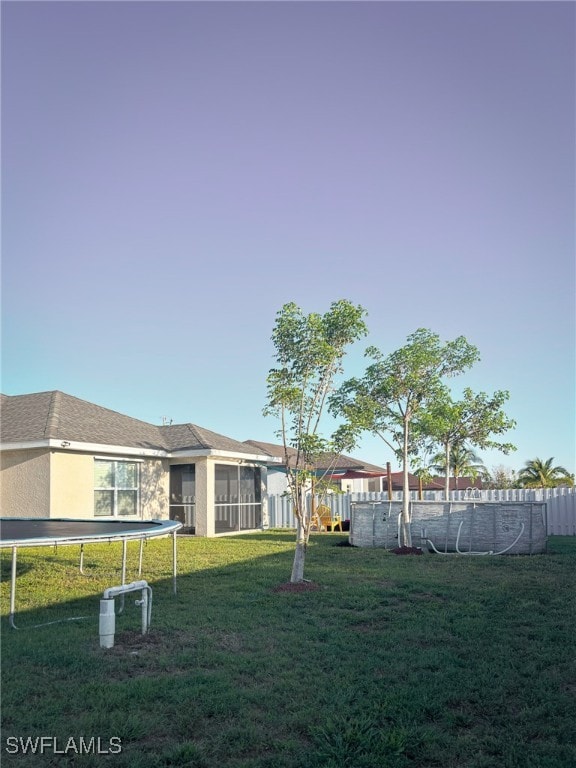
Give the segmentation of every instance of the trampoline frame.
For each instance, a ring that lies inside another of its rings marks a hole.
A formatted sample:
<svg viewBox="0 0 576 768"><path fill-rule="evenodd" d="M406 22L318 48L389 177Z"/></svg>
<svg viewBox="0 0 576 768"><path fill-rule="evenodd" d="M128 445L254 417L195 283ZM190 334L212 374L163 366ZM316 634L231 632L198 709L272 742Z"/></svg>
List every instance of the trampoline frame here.
<svg viewBox="0 0 576 768"><path fill-rule="evenodd" d="M0 549L12 549L9 625L14 629L18 629L14 620L16 612L16 584L17 554L19 548L70 546L80 545L80 573L84 573L83 568L84 544L122 541L121 585L126 584L127 541L140 541L138 575L142 575L143 551L144 540L172 535L172 569L173 591L177 595L177 549L176 538L177 532L182 526L182 522L171 520L105 520L66 518L14 518L5 517L0 519ZM3 539L2 534L2 525L11 522L34 523L44 523L89 524L91 528L96 524L108 525L108 531L74 536L66 535L38 536ZM110 532L110 524L117 524L120 528L114 532ZM125 525L133 526L133 530L126 530ZM125 526L123 531L119 526Z"/></svg>

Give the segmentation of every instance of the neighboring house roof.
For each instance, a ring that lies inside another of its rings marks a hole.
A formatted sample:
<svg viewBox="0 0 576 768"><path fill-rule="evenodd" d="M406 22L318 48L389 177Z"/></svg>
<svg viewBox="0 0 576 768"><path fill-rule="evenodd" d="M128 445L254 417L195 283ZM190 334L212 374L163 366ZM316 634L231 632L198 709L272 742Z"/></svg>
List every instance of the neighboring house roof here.
<svg viewBox="0 0 576 768"><path fill-rule="evenodd" d="M53 440L74 443L85 443L108 446L118 446L166 453L181 452L208 452L212 450L242 454L257 457L261 452L254 447L192 424L157 426L119 413L58 391L50 391L38 393L14 396L0 395L1 418L0 425L0 440L3 445L15 446L22 444Z"/></svg>
<svg viewBox="0 0 576 768"><path fill-rule="evenodd" d="M326 454L315 462L315 468L320 470L331 468L335 470L342 471L351 470L349 471L363 472L377 474L386 474L386 469L370 463L366 462L344 455L339 456L334 465L334 454ZM252 440L248 440L244 443L258 449L263 453L280 458L284 464L285 461L285 451L284 446L265 442ZM289 447L288 452L289 459L292 463L296 455L296 450Z"/></svg>
<svg viewBox="0 0 576 768"><path fill-rule="evenodd" d="M386 469L376 465L343 455L337 461L333 469L339 472L349 472L352 478L356 472L360 478L364 472L366 476L383 476L383 484L386 485ZM248 440L244 443L254 446L263 453L280 458L282 463L279 468L285 464L284 446L260 441ZM449 480L450 490L465 490L470 487L482 489L482 478L460 477L456 479L452 476ZM438 476L423 484L423 490L445 490L445 477ZM392 490L403 490L403 472L391 472ZM331 467L332 456L328 456L316 462L316 469L321 470ZM409 472L409 489L414 490L419 490L419 477ZM294 458L297 450L289 447L288 452L290 460Z"/></svg>
<svg viewBox="0 0 576 768"><path fill-rule="evenodd" d="M449 477L449 490L465 490L470 487L482 489L482 482L480 478L462 477L457 478ZM441 476L435 476L429 481L423 483L422 490L444 490L445 486L445 478ZM392 490L403 490L403 472L391 472ZM419 490L419 480L418 476L409 473L409 489L414 490Z"/></svg>
<svg viewBox="0 0 576 768"><path fill-rule="evenodd" d="M392 490L403 490L403 472L392 472L391 475ZM423 484L423 490L441 490L445 487L443 483L437 482L439 478L434 478L430 481ZM419 477L409 472L408 477L410 490L419 490Z"/></svg>
<svg viewBox="0 0 576 768"><path fill-rule="evenodd" d="M449 490L465 490L469 488L483 489L482 479L479 477L474 478L470 477L457 477L459 478L449 477ZM434 480L444 488L445 480L443 477L435 477Z"/></svg>

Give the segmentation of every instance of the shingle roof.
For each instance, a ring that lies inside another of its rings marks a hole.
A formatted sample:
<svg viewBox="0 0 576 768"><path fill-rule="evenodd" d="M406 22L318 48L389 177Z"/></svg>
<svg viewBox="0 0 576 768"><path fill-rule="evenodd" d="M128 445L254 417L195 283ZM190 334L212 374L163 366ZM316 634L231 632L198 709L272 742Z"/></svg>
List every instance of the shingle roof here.
<svg viewBox="0 0 576 768"><path fill-rule="evenodd" d="M193 424L182 424L159 427L162 432L168 450L172 451L181 450L190 450L213 449L238 453L260 455L264 452L255 447L211 431Z"/></svg>
<svg viewBox="0 0 576 768"><path fill-rule="evenodd" d="M257 455L260 451L241 442L192 424L157 426L119 413L58 391L51 391L24 395L12 396L2 395L0 399L1 418L0 425L1 443L20 443L50 439L167 451L186 450L218 450Z"/></svg>
<svg viewBox="0 0 576 768"><path fill-rule="evenodd" d="M245 440L244 444L258 449L267 455L277 457L284 460L285 456L283 445L278 445L266 442L251 440ZM295 456L296 452L295 449L288 448L288 453L290 457Z"/></svg>
<svg viewBox="0 0 576 768"><path fill-rule="evenodd" d="M59 391L52 391L26 395L12 396L3 396L2 401L1 439L4 443L9 442L13 443L47 439L52 439L157 449L163 449L161 437L155 426L71 396Z"/></svg>
<svg viewBox="0 0 576 768"><path fill-rule="evenodd" d="M337 460L334 469L340 470L348 470L378 473L384 473L387 471L381 467L342 454ZM279 457L284 461L285 455L283 446L265 442L250 440L244 442L255 447L256 447L266 454ZM318 460L315 465L317 469L323 469L332 468L334 458L334 454L327 454ZM288 452L291 459L296 455L295 449L289 448Z"/></svg>

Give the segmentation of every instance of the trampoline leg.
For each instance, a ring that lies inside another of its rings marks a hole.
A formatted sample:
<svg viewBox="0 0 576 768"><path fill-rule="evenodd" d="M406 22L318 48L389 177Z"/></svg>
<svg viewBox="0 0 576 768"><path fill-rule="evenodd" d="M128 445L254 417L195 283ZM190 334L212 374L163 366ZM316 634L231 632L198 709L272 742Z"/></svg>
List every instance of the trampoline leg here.
<svg viewBox="0 0 576 768"><path fill-rule="evenodd" d="M10 602L10 606L9 623L12 628L17 629L17 628L14 622L16 590L16 577L17 555L17 547L12 547L12 562L11 579Z"/></svg>
<svg viewBox="0 0 576 768"><path fill-rule="evenodd" d="M84 564L84 544L80 544L80 549L79 571L82 575L85 575L84 572L83 568Z"/></svg>
<svg viewBox="0 0 576 768"><path fill-rule="evenodd" d="M125 586L126 580L126 572L127 550L127 540L123 538L122 543L122 559L121 580L121 584ZM120 614L123 612L125 604L125 596L123 592L120 596L120 604L118 614Z"/></svg>
<svg viewBox="0 0 576 768"><path fill-rule="evenodd" d="M175 596L177 593L177 578L176 580L177 572L177 555L176 534L175 530L172 535L173 539L173 591Z"/></svg>
<svg viewBox="0 0 576 768"><path fill-rule="evenodd" d="M143 553L144 539L142 538L140 539L139 556L139 561L138 574L140 578L142 574L143 557Z"/></svg>
<svg viewBox="0 0 576 768"><path fill-rule="evenodd" d="M122 543L122 564L121 579L121 583L123 586L126 582L126 572L127 550L127 540L123 538Z"/></svg>

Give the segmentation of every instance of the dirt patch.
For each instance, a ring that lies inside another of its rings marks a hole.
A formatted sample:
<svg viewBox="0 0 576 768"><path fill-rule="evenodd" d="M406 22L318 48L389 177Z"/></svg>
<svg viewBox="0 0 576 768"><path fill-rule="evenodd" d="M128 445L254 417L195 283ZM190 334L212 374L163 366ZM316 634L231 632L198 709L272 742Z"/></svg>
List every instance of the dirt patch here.
<svg viewBox="0 0 576 768"><path fill-rule="evenodd" d="M186 648L195 644L195 638L188 632L169 630L152 630L143 636L139 631L130 630L117 632L113 648L107 649L101 649L108 655L113 655L121 656L125 654L137 656L153 655L165 650L177 648Z"/></svg>
<svg viewBox="0 0 576 768"><path fill-rule="evenodd" d="M157 631L150 631L144 635L138 632L129 630L118 632L115 637L115 642L112 650L121 653L127 650L139 650L156 649L166 645L166 639L165 635Z"/></svg>
<svg viewBox="0 0 576 768"><path fill-rule="evenodd" d="M392 548L391 552L397 555L422 555L423 553L422 549L418 547L401 546L393 549Z"/></svg>
<svg viewBox="0 0 576 768"><path fill-rule="evenodd" d="M299 593L312 591L320 589L320 585L314 582L308 581L293 583L289 582L278 585L272 591L278 593L278 592Z"/></svg>

